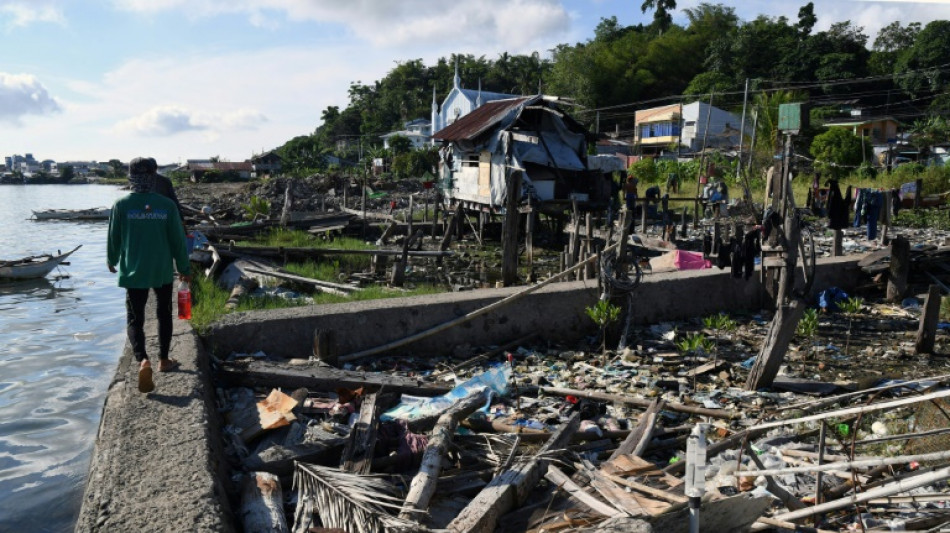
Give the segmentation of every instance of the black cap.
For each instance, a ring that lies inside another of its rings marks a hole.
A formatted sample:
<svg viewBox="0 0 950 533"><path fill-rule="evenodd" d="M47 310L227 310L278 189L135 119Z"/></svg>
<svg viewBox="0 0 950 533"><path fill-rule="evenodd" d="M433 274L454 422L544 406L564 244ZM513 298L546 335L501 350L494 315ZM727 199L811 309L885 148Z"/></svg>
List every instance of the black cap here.
<svg viewBox="0 0 950 533"><path fill-rule="evenodd" d="M129 173L133 175L155 174L157 170L157 163L154 158L146 157L139 157L132 159L129 165Z"/></svg>

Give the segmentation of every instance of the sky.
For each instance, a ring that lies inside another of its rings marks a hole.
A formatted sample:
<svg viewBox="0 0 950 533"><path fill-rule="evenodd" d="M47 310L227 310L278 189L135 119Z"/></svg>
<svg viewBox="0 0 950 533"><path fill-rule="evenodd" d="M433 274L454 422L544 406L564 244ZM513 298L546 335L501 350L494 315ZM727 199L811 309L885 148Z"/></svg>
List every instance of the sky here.
<svg viewBox="0 0 950 533"><path fill-rule="evenodd" d="M473 0L469 1L413 0L0 0L0 156L31 153L38 159L61 162L118 159L125 162L136 156L153 156L163 165L219 156L222 161L241 161L279 146L295 136L310 134L320 125L321 112L329 106L346 107L350 82L370 83L383 77L400 62L421 58L427 66L456 52L496 59L500 53L527 54L537 51L546 58L557 44L587 41L601 18L615 16L622 25L649 24L653 13L640 13L641 0ZM818 31L848 19L873 39L880 28L898 19L905 24L950 18L950 0L814 0ZM795 19L805 1L745 0L721 3L734 7L742 21L762 15ZM699 0L678 0L673 22L686 24L683 9L698 6ZM478 80L462 80L473 87Z"/></svg>

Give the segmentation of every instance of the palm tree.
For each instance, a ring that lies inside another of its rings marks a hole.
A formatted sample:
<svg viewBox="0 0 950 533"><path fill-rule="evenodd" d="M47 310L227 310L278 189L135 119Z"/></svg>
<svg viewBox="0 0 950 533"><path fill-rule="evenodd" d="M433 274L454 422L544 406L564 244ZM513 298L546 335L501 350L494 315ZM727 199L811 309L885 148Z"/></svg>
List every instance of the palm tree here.
<svg viewBox="0 0 950 533"><path fill-rule="evenodd" d="M654 10L654 25L656 25L660 33L664 32L672 23L672 17L670 12L676 8L676 0L643 0L641 7L641 12L645 13L649 10Z"/></svg>

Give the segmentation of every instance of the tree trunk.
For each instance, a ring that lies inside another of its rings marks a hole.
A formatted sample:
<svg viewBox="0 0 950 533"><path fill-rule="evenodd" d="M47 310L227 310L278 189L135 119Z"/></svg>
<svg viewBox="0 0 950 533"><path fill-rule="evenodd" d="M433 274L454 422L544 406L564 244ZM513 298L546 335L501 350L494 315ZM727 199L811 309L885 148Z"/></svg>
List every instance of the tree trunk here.
<svg viewBox="0 0 950 533"><path fill-rule="evenodd" d="M432 497L435 492L442 465L443 458L451 444L454 433L460 421L468 416L485 403L486 391L483 390L468 396L457 403L440 416L432 432L432 437L429 441L423 456L419 470L412 480L400 517L407 519L412 519L425 513Z"/></svg>
<svg viewBox="0 0 950 533"><path fill-rule="evenodd" d="M900 303L906 293L908 286L908 278L910 267L910 243L905 237L895 237L891 242L891 246L890 269L888 278L886 300L892 303Z"/></svg>

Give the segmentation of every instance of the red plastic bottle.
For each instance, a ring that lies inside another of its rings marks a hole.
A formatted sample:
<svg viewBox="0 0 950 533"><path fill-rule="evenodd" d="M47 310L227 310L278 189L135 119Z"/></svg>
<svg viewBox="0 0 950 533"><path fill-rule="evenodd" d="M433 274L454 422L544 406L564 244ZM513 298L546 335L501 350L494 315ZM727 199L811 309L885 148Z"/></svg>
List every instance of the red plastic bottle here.
<svg viewBox="0 0 950 533"><path fill-rule="evenodd" d="M190 288L187 282L182 281L179 285L177 298L178 304L178 319L191 320L191 307L192 305Z"/></svg>

